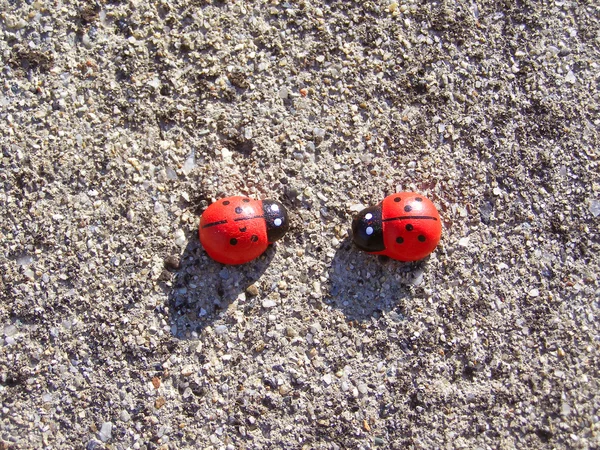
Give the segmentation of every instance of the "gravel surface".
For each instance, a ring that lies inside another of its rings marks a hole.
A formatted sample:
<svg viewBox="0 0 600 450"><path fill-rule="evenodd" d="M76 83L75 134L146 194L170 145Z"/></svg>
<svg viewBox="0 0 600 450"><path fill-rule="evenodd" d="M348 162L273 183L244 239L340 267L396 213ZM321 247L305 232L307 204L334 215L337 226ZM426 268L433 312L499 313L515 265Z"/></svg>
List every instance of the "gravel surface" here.
<svg viewBox="0 0 600 450"><path fill-rule="evenodd" d="M0 0L0 59L2 63L0 193L0 448L172 449L563 448L600 448L600 288L599 283L600 5L593 1L363 1L107 0L92 1ZM398 190L420 191L438 206L444 227L441 245L426 261L405 264L361 253L353 247L348 232L352 214ZM196 237L200 213L213 201L232 194L275 199L286 205L291 216L291 231L257 261L241 266L223 266L207 258Z"/></svg>

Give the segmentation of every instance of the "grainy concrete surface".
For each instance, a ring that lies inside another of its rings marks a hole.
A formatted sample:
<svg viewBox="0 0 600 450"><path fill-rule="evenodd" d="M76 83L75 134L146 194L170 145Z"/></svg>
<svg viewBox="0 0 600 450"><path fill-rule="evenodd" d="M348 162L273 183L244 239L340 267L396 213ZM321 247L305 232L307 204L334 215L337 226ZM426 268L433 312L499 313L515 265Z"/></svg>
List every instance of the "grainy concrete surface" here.
<svg viewBox="0 0 600 450"><path fill-rule="evenodd" d="M600 5L593 1L201 1L91 1L1 0L0 5L1 116L0 205L0 448L173 449L402 449L599 448L599 248L600 180L598 166L599 129ZM347 233L354 212L398 190L416 190L434 200L445 224L441 245L423 262L406 265L357 252ZM214 200L232 194L283 201L292 216L291 231L259 260L237 268L211 262L199 245L196 231L200 212Z"/></svg>

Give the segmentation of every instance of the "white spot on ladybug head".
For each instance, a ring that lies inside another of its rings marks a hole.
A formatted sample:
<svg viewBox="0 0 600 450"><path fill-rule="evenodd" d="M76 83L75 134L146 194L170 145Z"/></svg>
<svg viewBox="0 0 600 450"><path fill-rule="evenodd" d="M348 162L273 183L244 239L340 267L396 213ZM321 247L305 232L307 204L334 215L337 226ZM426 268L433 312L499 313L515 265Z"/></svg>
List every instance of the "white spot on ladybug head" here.
<svg viewBox="0 0 600 450"><path fill-rule="evenodd" d="M373 227L367 227L365 231L368 236L372 235L374 231Z"/></svg>
<svg viewBox="0 0 600 450"><path fill-rule="evenodd" d="M273 204L272 206L271 204L271 210L275 212L278 212L279 210L279 206L277 204Z"/></svg>
<svg viewBox="0 0 600 450"><path fill-rule="evenodd" d="M276 218L274 221L274 225L276 226L280 226L282 224L282 220L280 218Z"/></svg>
<svg viewBox="0 0 600 450"><path fill-rule="evenodd" d="M368 213L365 215L365 219L367 220L371 220L373 216L372 213Z"/></svg>

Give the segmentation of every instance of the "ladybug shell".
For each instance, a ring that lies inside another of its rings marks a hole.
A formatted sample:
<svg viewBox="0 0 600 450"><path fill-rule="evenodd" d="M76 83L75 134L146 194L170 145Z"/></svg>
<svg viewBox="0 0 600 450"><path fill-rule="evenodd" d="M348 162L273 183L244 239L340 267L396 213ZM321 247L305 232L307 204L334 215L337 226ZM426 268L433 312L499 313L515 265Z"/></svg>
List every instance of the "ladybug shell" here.
<svg viewBox="0 0 600 450"><path fill-rule="evenodd" d="M211 258L221 263L234 265L246 263L260 256L267 248L269 244L269 234L264 207L268 204L270 209L273 204L277 204L276 210L283 212L283 222L278 219L283 232L276 238L281 237L287 228L287 217L284 207L277 202L269 201L254 200L247 197L234 196L219 200L208 207L201 216L199 230L199 237L203 247Z"/></svg>
<svg viewBox="0 0 600 450"><path fill-rule="evenodd" d="M441 222L439 214L433 203L423 195L413 192L402 192L388 196L379 205L366 209L357 215L353 222L353 230L357 246L370 253L384 255L400 261L416 261L424 258L434 251L441 238ZM360 241L361 231L364 239L366 227L370 227L368 246Z"/></svg>

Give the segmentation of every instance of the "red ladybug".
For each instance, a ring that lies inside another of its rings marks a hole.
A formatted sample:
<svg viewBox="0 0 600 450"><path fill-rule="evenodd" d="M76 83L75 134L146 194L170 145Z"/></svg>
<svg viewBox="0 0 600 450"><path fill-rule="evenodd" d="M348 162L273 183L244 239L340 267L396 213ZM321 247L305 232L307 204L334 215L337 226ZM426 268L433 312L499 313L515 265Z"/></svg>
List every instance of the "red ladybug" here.
<svg viewBox="0 0 600 450"><path fill-rule="evenodd" d="M358 248L369 253L385 255L391 258L402 261L416 261L424 258L435 249L441 238L441 222L439 214L433 203L422 195L412 192L402 192L388 196L380 204L365 209L355 216L352 223L353 241Z"/></svg>
<svg viewBox="0 0 600 450"><path fill-rule="evenodd" d="M208 207L202 214L199 229L199 237L202 245L211 258L224 264L241 264L251 261L263 253L267 249L268 245L278 240L285 234L289 227L287 212L284 206L280 202L269 200L253 200L247 197L235 196L219 200Z"/></svg>

